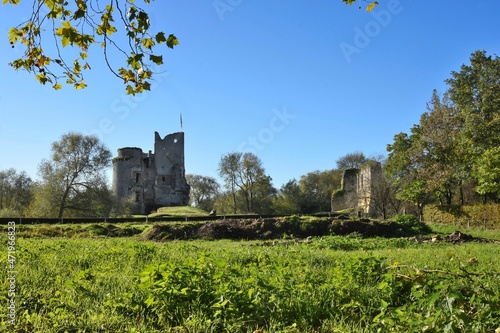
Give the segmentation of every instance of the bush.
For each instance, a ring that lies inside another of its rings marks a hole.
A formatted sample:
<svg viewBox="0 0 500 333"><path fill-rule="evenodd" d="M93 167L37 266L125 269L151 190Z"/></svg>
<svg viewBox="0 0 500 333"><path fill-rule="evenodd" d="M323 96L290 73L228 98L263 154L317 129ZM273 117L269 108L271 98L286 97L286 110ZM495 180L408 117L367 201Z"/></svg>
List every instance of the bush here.
<svg viewBox="0 0 500 333"><path fill-rule="evenodd" d="M10 208L2 208L4 209L0 209L0 218L11 218L18 217L21 215L20 212L14 209Z"/></svg>
<svg viewBox="0 0 500 333"><path fill-rule="evenodd" d="M465 227L473 227L490 228L494 229L500 227L500 204L488 204L484 205L480 205L466 206L446 206L430 205L425 207L423 212L424 220L430 223L435 223L450 224Z"/></svg>
<svg viewBox="0 0 500 333"><path fill-rule="evenodd" d="M398 215L393 218L394 221L401 225L402 229L405 233L414 234L425 234L431 232L431 228L424 223L419 220L416 216L408 214Z"/></svg>

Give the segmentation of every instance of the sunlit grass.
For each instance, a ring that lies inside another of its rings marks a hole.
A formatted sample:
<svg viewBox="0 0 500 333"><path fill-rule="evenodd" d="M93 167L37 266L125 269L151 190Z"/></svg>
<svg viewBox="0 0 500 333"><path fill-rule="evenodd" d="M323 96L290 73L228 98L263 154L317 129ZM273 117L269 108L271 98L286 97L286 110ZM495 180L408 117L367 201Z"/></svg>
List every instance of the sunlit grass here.
<svg viewBox="0 0 500 333"><path fill-rule="evenodd" d="M140 241L135 238L74 238L26 239L20 236L16 240L17 257L16 270L18 331L43 332L83 331L94 332L252 332L260 328L265 332L372 332L373 318L380 313L380 305L391 300L394 292L401 293L401 303L410 292L397 283L424 283L445 290L461 280L453 274L470 274L471 285L477 284L477 299L484 297L482 289L500 291L498 277L483 274L500 273L500 247L496 244L469 243L458 245L443 243L420 243L407 239L362 238L358 235L317 237L297 242L289 239L270 241L175 241L163 243ZM83 225L71 227L101 233L107 226L93 227ZM408 277L393 281L397 276L385 276L393 271ZM408 308L416 313L403 314L413 321L418 309ZM5 266L7 258L4 251L0 257L0 264ZM422 271L418 274L406 267L418 267ZM6 243L6 234L1 234L0 241ZM7 276L4 269L0 274L3 281ZM489 307L499 306L493 298ZM3 306L0 315L4 315L6 310ZM443 273L424 273L428 270ZM3 323L0 329L8 329Z"/></svg>

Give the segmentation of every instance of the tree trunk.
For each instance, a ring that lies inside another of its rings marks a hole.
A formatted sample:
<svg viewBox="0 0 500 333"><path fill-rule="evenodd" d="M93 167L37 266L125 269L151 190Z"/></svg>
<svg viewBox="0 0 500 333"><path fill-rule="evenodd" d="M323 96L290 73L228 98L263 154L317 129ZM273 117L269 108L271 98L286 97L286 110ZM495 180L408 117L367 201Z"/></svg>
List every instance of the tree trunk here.
<svg viewBox="0 0 500 333"><path fill-rule="evenodd" d="M66 201L70 190L70 187L68 186L65 191L61 200L61 201L58 214L58 218L61 219L63 215L64 210Z"/></svg>

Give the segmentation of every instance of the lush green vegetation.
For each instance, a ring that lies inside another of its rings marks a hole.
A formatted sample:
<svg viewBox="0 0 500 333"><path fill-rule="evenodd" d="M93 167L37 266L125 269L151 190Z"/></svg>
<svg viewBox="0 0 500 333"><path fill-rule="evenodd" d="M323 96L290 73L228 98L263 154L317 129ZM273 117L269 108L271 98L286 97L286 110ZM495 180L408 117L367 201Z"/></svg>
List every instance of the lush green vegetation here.
<svg viewBox="0 0 500 333"><path fill-rule="evenodd" d="M252 332L258 329L269 332L493 332L499 327L500 307L500 246L494 243L468 243L457 245L446 243L419 243L403 238L362 238L358 233L347 236L329 236L298 241L285 239L272 242L252 241L178 241L163 243L140 241L139 236L126 238L98 237L99 227L94 227L94 238L16 238L16 332ZM7 254L3 250L0 260L3 266L7 266ZM7 304L7 293L1 292L2 304ZM2 244L6 244L7 232L0 236ZM2 321L2 330L9 330L8 322ZM2 270L2 281L6 281L6 271ZM3 317L7 309L4 305L0 311ZM8 290L8 281L2 289Z"/></svg>
<svg viewBox="0 0 500 333"><path fill-rule="evenodd" d="M209 214L205 211L201 209L195 207L187 206L174 206L172 207L162 207L158 209L157 213L150 214L149 217L164 216L205 216Z"/></svg>
<svg viewBox="0 0 500 333"><path fill-rule="evenodd" d="M434 203L448 206L455 205L470 205L489 202L500 203L500 161L499 157L500 135L499 127L500 117L499 107L500 97L498 93L500 86L500 57L487 55L486 51L475 51L470 58L470 64L461 65L460 71L452 71L450 78L446 80L447 86L445 93L440 96L435 90L427 106L428 112L423 113L418 124L413 125L409 132L396 134L393 143L388 145L388 160L384 169L398 190L397 197L416 206L420 211L425 204Z"/></svg>
<svg viewBox="0 0 500 333"><path fill-rule="evenodd" d="M495 229L500 228L500 204L483 204L485 205L463 206L449 206L429 205L424 208L423 212L424 221L432 223L438 223L451 225L462 228L470 228Z"/></svg>

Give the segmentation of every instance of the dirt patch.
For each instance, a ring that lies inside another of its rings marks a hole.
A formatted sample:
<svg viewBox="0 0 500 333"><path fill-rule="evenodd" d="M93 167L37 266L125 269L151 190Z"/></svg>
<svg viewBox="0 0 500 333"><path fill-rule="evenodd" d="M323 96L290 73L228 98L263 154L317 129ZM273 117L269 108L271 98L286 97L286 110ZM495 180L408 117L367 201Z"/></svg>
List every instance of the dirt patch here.
<svg viewBox="0 0 500 333"><path fill-rule="evenodd" d="M446 242L456 244L460 244L469 242L492 243L500 243L500 241L487 239L473 236L468 234L463 233L459 231L456 231L451 234L446 236L438 236L440 235L429 237L419 235L409 238L412 240L414 240L419 243L430 242Z"/></svg>
<svg viewBox="0 0 500 333"><path fill-rule="evenodd" d="M371 221L366 219L358 221L329 218L319 219L312 221L304 221L297 217L285 217L280 218L236 219L227 219L197 223L157 224L152 226L141 238L147 240L165 241L176 239L224 239L247 240L268 240L289 237L305 238L310 236L343 235L358 233L365 237L379 236L384 237L408 237L430 231L421 226L407 226L394 222L385 222Z"/></svg>
<svg viewBox="0 0 500 333"><path fill-rule="evenodd" d="M141 239L147 240L162 241L181 239L192 239L197 238L197 232L199 228L204 224L202 223L190 223L182 224L178 223L172 224L155 224L141 236Z"/></svg>
<svg viewBox="0 0 500 333"><path fill-rule="evenodd" d="M142 233L142 230L137 228L129 227L117 227L113 225L109 225L108 227L107 236L110 237L129 237Z"/></svg>

